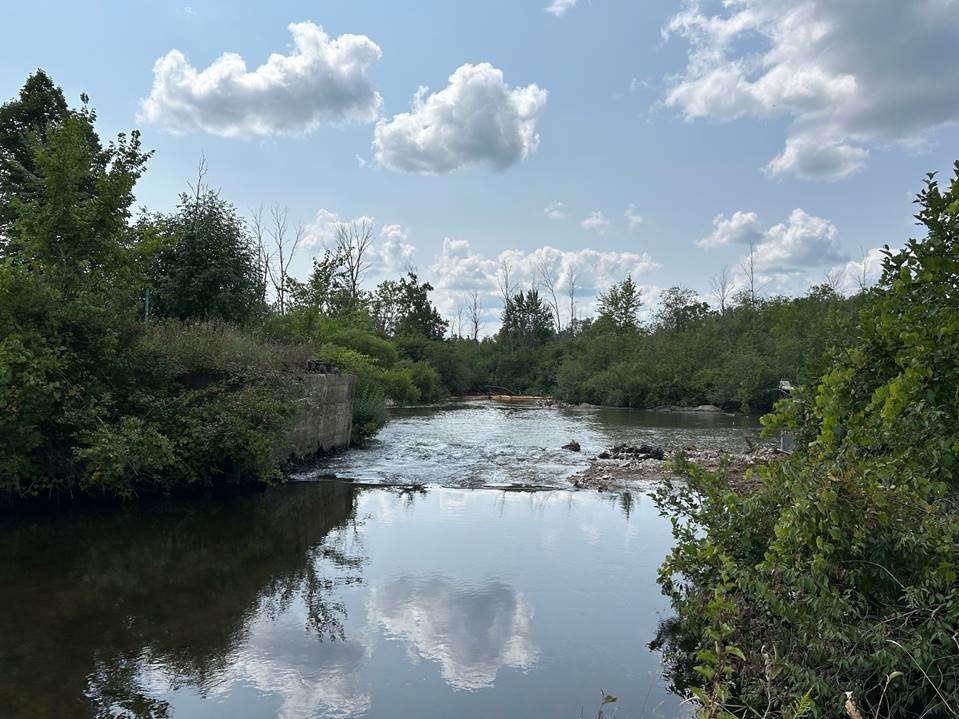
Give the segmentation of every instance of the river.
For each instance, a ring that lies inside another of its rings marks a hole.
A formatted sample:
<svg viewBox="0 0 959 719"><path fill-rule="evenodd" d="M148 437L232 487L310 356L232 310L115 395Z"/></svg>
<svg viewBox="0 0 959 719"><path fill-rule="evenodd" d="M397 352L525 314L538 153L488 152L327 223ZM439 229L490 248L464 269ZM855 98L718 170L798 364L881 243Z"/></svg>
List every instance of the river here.
<svg viewBox="0 0 959 719"><path fill-rule="evenodd" d="M99 508L0 518L0 715L7 717L131 716L183 717L596 717L602 691L617 695L618 717L675 717L687 712L663 681L659 655L647 647L669 609L656 584L656 569L671 543L668 521L658 515L640 487L607 494L567 489L564 480L584 464L583 454L623 440L676 446L743 443L756 427L743 419L603 410L559 410L484 402L395 410L391 422L371 448L347 453L292 483L241 496L176 499L122 509ZM582 454L560 449L571 438L582 443Z"/></svg>

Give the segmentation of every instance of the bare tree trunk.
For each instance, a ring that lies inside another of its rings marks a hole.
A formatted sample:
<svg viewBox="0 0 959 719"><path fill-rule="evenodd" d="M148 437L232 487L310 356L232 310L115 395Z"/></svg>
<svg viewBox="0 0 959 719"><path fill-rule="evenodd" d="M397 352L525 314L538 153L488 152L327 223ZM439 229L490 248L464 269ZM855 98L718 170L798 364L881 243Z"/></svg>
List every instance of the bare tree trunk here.
<svg viewBox="0 0 959 719"><path fill-rule="evenodd" d="M550 299L550 304L554 316L557 335L562 331L562 325L559 304L556 293L556 278L552 267L544 261L539 263L537 267L537 271L539 283L548 294Z"/></svg>
<svg viewBox="0 0 959 719"><path fill-rule="evenodd" d="M729 266L723 265L717 275L710 279L710 285L712 292L718 303L721 315L725 315L728 300L731 292L732 284L732 276Z"/></svg>
<svg viewBox="0 0 959 719"><path fill-rule="evenodd" d="M352 310L358 305L362 292L361 286L363 276L369 268L370 264L368 255L375 238L372 222L365 220L357 221L338 223L335 228L335 249L340 258L344 268L346 288Z"/></svg>
<svg viewBox="0 0 959 719"><path fill-rule="evenodd" d="M576 291L578 276L573 266L570 266L569 271L567 294L568 298L570 319L569 324L570 334L574 334L576 325L575 302Z"/></svg>
<svg viewBox="0 0 959 719"><path fill-rule="evenodd" d="M474 289L470 293L470 301L467 307L467 313L470 326L472 339L477 342L481 328L481 324L482 304L480 299L478 290Z"/></svg>
<svg viewBox="0 0 959 719"><path fill-rule="evenodd" d="M843 280L841 272L834 270L825 273L824 278L824 284L836 294L841 294Z"/></svg>
<svg viewBox="0 0 959 719"><path fill-rule="evenodd" d="M298 224L294 230L293 237L288 239L287 234L289 230L288 215L288 208L275 205L270 210L272 226L268 229L274 244L274 250L271 254L271 261L268 265L268 274L276 294L278 311L283 315L286 310L286 296L288 288L289 267L293 259L295 252L305 233L305 229L302 224Z"/></svg>
<svg viewBox="0 0 959 719"><path fill-rule="evenodd" d="M756 286L755 260L755 247L754 242L750 239L749 246L749 253L742 266L743 271L746 277L747 285L747 289L750 299L750 304L755 306L757 289Z"/></svg>
<svg viewBox="0 0 959 719"><path fill-rule="evenodd" d="M861 263L861 270L856 279L856 282L860 293L864 292L868 287L868 274L867 263L869 256L869 251L861 249L862 258Z"/></svg>
<svg viewBox="0 0 959 719"><path fill-rule="evenodd" d="M258 274L258 279L261 285L263 294L262 299L265 304L266 295L269 282L270 264L272 260L272 253L267 251L265 240L265 227L264 208L262 203L255 208L251 209L251 217L250 221L256 245Z"/></svg>
<svg viewBox="0 0 959 719"><path fill-rule="evenodd" d="M497 273L497 283L505 304L512 300L513 290L510 277L511 271L511 266L508 260L504 259L499 262L499 269Z"/></svg>

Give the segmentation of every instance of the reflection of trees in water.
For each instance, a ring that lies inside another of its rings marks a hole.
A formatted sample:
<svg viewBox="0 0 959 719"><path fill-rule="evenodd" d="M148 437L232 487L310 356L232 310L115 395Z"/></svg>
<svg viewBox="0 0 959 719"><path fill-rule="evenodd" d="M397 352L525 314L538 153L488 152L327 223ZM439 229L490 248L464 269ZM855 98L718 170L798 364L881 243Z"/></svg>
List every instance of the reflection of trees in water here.
<svg viewBox="0 0 959 719"><path fill-rule="evenodd" d="M696 656L699 642L699 636L687 630L678 617L671 617L659 622L655 636L647 647L673 659L664 666L663 676L668 682L667 691L684 698L690 696L690 688L700 683L702 678L695 671L695 666L699 663Z"/></svg>
<svg viewBox="0 0 959 719"><path fill-rule="evenodd" d="M299 598L306 605L308 626L323 640L342 638L345 608L330 597L337 584L358 582L362 560L325 543L331 530L344 527L354 512L354 489L342 483L285 486L254 495L171 501L149 508L47 517L7 524L0 529L0 667L0 702L9 716L57 716L118 713L135 716L165 716L166 708L137 684L143 661L162 663L177 685L195 685L201 692L213 685L255 617L262 613L279 615ZM322 567L335 569L331 577Z"/></svg>

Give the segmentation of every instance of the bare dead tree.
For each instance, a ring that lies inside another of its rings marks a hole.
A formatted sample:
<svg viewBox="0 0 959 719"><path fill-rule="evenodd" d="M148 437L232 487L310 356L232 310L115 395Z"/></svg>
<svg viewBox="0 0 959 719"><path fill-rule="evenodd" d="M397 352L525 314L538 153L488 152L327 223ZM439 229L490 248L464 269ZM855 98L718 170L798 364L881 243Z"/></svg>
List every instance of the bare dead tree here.
<svg viewBox="0 0 959 719"><path fill-rule="evenodd" d="M746 289L750 300L750 304L754 305L756 301L757 291L757 281L755 263L755 244L751 239L749 242L749 253L743 262L741 267L746 279Z"/></svg>
<svg viewBox="0 0 959 719"><path fill-rule="evenodd" d="M464 308L461 303L457 308L457 337L462 339L463 333L463 322Z"/></svg>
<svg viewBox="0 0 959 719"><path fill-rule="evenodd" d="M200 203L200 199L206 187L204 180L208 170L208 165L204 155L198 162L197 173L197 178L195 182L191 181L187 184L193 194L195 205L198 209Z"/></svg>
<svg viewBox="0 0 959 719"><path fill-rule="evenodd" d="M856 278L856 283L860 293L864 292L869 288L868 277L868 267L869 251L860 248L861 254L861 268Z"/></svg>
<svg viewBox="0 0 959 719"><path fill-rule="evenodd" d="M258 271L258 279L263 290L263 300L266 301L266 292L269 284L270 264L272 260L272 253L268 250L265 240L266 226L263 203L250 210L250 224L256 249L256 259Z"/></svg>
<svg viewBox="0 0 959 719"><path fill-rule="evenodd" d="M721 315L725 315L728 301L732 291L732 274L729 266L723 265L718 273L711 278L709 282L712 294L718 303Z"/></svg>
<svg viewBox="0 0 959 719"><path fill-rule="evenodd" d="M571 264L568 271L567 284L567 295L568 299L570 320L569 321L569 326L571 334L575 331L576 324L575 301L578 277L575 267Z"/></svg>
<svg viewBox="0 0 959 719"><path fill-rule="evenodd" d="M556 276L552 266L547 261L540 261L537 265L537 270L538 282L548 295L548 301L553 312L557 334L562 331L562 324L559 304L556 292Z"/></svg>
<svg viewBox="0 0 959 719"><path fill-rule="evenodd" d="M843 280L842 273L837 270L832 270L825 273L823 284L836 294L841 294L843 287Z"/></svg>
<svg viewBox="0 0 959 719"><path fill-rule="evenodd" d="M375 238L374 228L371 221L364 219L359 221L343 222L336 224L334 231L335 252L340 257L344 270L344 287L352 307L357 306L362 294L361 286L363 277L370 267L369 254Z"/></svg>
<svg viewBox="0 0 959 719"><path fill-rule="evenodd" d="M469 324L471 336L474 341L478 341L479 334L482 326L481 318L482 312L482 304L477 288L470 291L469 299L469 303L466 308Z"/></svg>
<svg viewBox="0 0 959 719"><path fill-rule="evenodd" d="M500 261L496 278L497 284L504 301L504 306L511 300L514 290L511 280L511 263L503 257Z"/></svg>
<svg viewBox="0 0 959 719"><path fill-rule="evenodd" d="M286 310L286 298L288 287L289 268L297 248L306 232L303 224L298 224L294 229L291 237L289 233L288 208L275 205L270 210L271 227L267 230L273 241L273 249L271 253L271 260L268 264L268 274L276 295L277 307L282 315Z"/></svg>

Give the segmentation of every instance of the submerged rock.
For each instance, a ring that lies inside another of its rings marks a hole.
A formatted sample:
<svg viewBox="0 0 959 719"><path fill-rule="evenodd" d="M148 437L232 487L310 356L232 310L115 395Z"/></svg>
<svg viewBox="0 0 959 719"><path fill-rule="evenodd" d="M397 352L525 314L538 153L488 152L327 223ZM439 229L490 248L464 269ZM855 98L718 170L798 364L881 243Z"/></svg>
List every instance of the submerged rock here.
<svg viewBox="0 0 959 719"><path fill-rule="evenodd" d="M575 452L581 451L581 447L577 440L573 440L563 446L563 449L569 450Z"/></svg>

